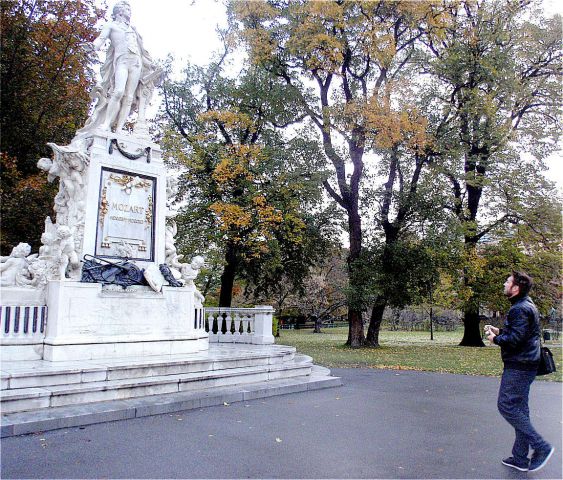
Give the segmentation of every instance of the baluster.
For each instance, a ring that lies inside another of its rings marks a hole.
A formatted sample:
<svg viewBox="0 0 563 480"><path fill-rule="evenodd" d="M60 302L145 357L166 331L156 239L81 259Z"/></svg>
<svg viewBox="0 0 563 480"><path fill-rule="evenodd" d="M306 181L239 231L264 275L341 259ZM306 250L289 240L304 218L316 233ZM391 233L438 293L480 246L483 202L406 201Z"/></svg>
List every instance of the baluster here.
<svg viewBox="0 0 563 480"><path fill-rule="evenodd" d="M241 324L242 331L241 332L243 339L244 337L244 342L247 343L248 341L248 335L249 337L248 331L250 322L250 318L248 314L243 314Z"/></svg>
<svg viewBox="0 0 563 480"><path fill-rule="evenodd" d="M241 315L237 312L235 312L233 316L232 332L235 338L234 341L237 342L241 339L237 338L240 337L241 319Z"/></svg>
<svg viewBox="0 0 563 480"><path fill-rule="evenodd" d="M227 316L227 313L221 313L219 314L222 320L221 323L221 332L224 336L226 334L227 330L227 324L226 320Z"/></svg>
<svg viewBox="0 0 563 480"><path fill-rule="evenodd" d="M225 316L225 334L232 334L233 332L233 319L230 311L228 311Z"/></svg>

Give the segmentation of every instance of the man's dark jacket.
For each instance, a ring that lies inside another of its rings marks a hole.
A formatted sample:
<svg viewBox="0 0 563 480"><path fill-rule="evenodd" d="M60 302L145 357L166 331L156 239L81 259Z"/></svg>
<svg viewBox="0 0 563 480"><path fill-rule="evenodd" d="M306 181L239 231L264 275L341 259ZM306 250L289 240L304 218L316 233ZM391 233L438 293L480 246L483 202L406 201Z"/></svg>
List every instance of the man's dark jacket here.
<svg viewBox="0 0 563 480"><path fill-rule="evenodd" d="M512 304L503 327L493 341L501 347L501 354L505 368L512 369L533 371L537 369L539 363L540 349L540 329L539 314L535 305L528 296L512 297L510 300Z"/></svg>

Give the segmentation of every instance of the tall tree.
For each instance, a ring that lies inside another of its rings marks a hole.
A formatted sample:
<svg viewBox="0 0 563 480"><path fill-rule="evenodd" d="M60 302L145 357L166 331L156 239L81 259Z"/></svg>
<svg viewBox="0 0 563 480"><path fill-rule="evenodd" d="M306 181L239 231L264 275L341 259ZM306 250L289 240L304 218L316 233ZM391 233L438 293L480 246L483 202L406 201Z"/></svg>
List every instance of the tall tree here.
<svg viewBox="0 0 563 480"><path fill-rule="evenodd" d="M320 201L319 165L315 165L315 142L304 140L302 136L284 137L280 128L298 122L301 116L293 95L284 83L264 71L254 68L245 69L236 79L229 78L222 72L224 57L206 68L187 67L184 81L167 83L164 88L165 106L171 127L162 138L166 156L181 168L180 196L186 203L177 220L188 237L197 237L205 242L199 245L200 252L214 247L223 258L219 306L230 306L235 278L244 276L256 285L263 283L260 279L282 264L302 263L301 275L306 274L306 266L315 259L314 255L303 256L305 246L313 241L314 219L305 214Z"/></svg>
<svg viewBox="0 0 563 480"><path fill-rule="evenodd" d="M396 81L411 58L416 44L423 34L441 23L441 8L429 2L347 1L319 2L271 0L256 2L231 1L232 18L242 23L242 35L248 45L251 59L282 79L293 89L309 118L318 131L326 157L333 168L332 176L324 182L325 189L335 202L346 212L349 243L348 267L351 290L362 289L361 276L353 274L354 266L361 256L364 234L360 212L361 186L365 172L364 156L378 136L386 136L388 123L374 121L382 120L389 109L389 91L398 87ZM348 344L353 347L363 346L365 339L361 308L351 303L348 310L349 327ZM371 117L373 128L370 128L367 124Z"/></svg>
<svg viewBox="0 0 563 480"><path fill-rule="evenodd" d="M96 35L95 24L103 15L103 10L97 7L94 0L69 1L49 0L4 0L1 9L1 27L2 31L0 54L1 109L0 118L0 158L2 170L1 205L2 225L0 247L3 253L19 242L26 241L35 248L39 247L44 217L51 213L52 201L56 191L36 169L37 159L50 153L46 142L67 143L86 118L90 99L88 93L93 83L93 72L83 46L85 42L92 41Z"/></svg>
<svg viewBox="0 0 563 480"><path fill-rule="evenodd" d="M502 0L497 2L471 1L451 2L450 7L450 22L439 41L426 37L430 57L420 60L430 78L427 90L438 117L436 124L437 152L442 158L442 172L451 183L452 198L449 206L463 226L467 262L464 274L465 287L471 292L464 307L464 335L460 345L482 346L479 318L480 300L475 276L471 274L471 260L478 257L477 244L505 223L523 221L526 208L525 197L550 195L549 189L530 189L529 178L537 178L542 168L541 160L556 147L560 128L561 18L546 20L533 6L538 2Z"/></svg>
<svg viewBox="0 0 563 480"><path fill-rule="evenodd" d="M534 205L530 205L526 213L525 221L517 224L507 224L497 237L478 248L482 266L479 281L476 289L483 305L491 311L504 313L508 311L509 303L502 293L502 285L512 270L524 270L533 277L534 287L531 294L541 314L545 316L560 303L561 267L561 254L562 250L560 220L561 203L554 197L543 199Z"/></svg>

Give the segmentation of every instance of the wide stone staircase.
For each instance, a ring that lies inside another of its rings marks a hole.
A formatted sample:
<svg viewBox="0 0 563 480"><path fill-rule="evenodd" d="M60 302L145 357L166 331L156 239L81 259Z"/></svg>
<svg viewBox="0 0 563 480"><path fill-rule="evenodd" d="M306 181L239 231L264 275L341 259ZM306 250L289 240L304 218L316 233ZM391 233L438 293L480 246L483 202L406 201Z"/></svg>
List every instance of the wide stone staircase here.
<svg viewBox="0 0 563 480"><path fill-rule="evenodd" d="M16 362L3 362L1 366L1 436L8 436L177 411L341 385L340 378L332 377L328 369L314 365L310 357L296 353L295 348L281 345L248 345L212 344L208 351L187 355L175 355L120 359L64 362L28 361Z"/></svg>

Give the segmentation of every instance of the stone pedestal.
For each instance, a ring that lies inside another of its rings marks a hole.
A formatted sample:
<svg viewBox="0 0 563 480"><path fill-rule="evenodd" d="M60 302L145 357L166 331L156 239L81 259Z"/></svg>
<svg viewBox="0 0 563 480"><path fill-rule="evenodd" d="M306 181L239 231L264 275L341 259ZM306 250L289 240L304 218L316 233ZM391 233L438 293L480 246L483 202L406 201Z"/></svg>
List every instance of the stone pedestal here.
<svg viewBox="0 0 563 480"><path fill-rule="evenodd" d="M133 286L126 289L116 286L65 281L50 281L48 288L49 319L44 344L44 360L56 361L79 360L194 353L208 348L208 334L194 322L195 311L193 287L174 288L165 286L160 294L145 286Z"/></svg>
<svg viewBox="0 0 563 480"><path fill-rule="evenodd" d="M146 286L136 285L125 288L115 284L103 286L99 283L82 283L75 279L49 280L47 292L48 319L43 358L50 361L59 361L192 353L208 348L208 335L196 320L196 309L202 309L195 298L195 286L174 287L164 286L159 293ZM93 135L89 153L89 163L85 184L84 222L80 245L79 256L92 255L114 263L122 260L124 247L129 252L126 256L141 269L151 268L158 273L158 266L165 262L166 174L159 147L145 139L124 134L101 132Z"/></svg>
<svg viewBox="0 0 563 480"><path fill-rule="evenodd" d="M107 132L93 136L90 151L90 164L88 170L84 231L82 247L82 254L96 255L110 259L119 257L115 249L122 240L133 248L130 258L143 269L151 263L158 265L165 262L166 173L159 146L134 136Z"/></svg>

